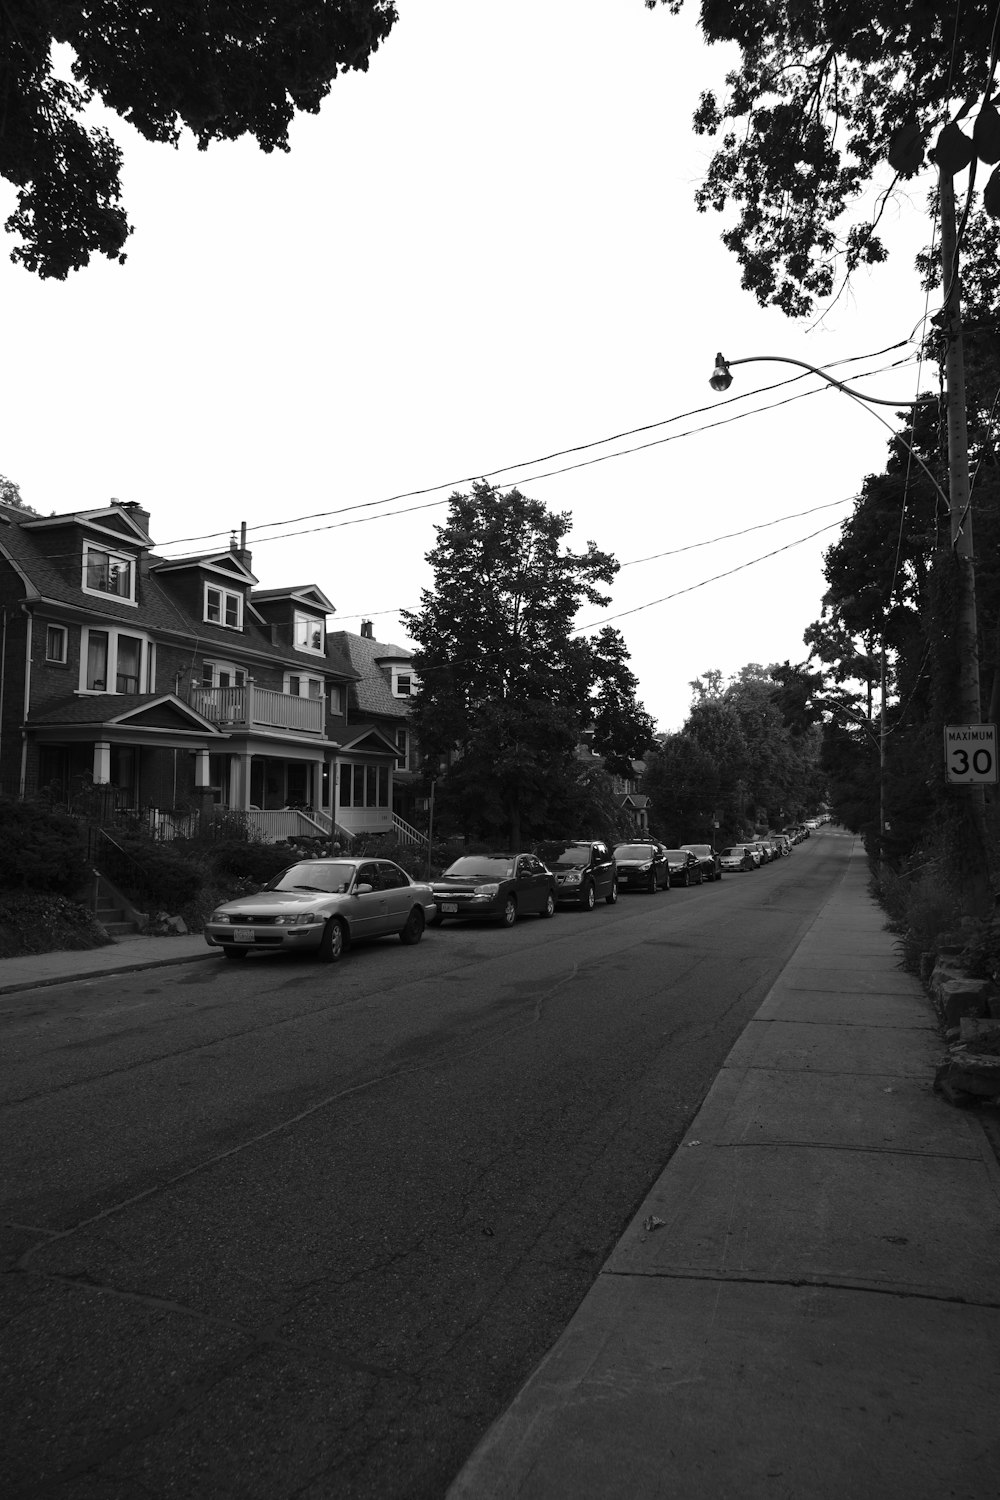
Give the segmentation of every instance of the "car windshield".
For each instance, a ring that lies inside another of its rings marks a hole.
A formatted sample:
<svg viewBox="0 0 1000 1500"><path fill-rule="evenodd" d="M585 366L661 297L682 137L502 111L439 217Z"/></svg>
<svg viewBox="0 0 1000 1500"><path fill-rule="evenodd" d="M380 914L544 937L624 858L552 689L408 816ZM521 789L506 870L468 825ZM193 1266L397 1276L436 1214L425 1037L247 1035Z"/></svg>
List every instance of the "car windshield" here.
<svg viewBox="0 0 1000 1500"><path fill-rule="evenodd" d="M511 862L507 857L475 856L468 856L455 861L444 873L444 878L478 879L491 880L510 878L513 872Z"/></svg>
<svg viewBox="0 0 1000 1500"><path fill-rule="evenodd" d="M738 857L742 855L744 851L744 846L730 846L722 851L722 857Z"/></svg>
<svg viewBox="0 0 1000 1500"><path fill-rule="evenodd" d="M683 846L683 848L697 855L707 855L711 852L710 845L701 844L699 845L689 845Z"/></svg>
<svg viewBox="0 0 1000 1500"><path fill-rule="evenodd" d="M555 866L576 867L589 865L591 858L591 849L589 844L581 845L569 845L562 843L551 843L543 846L540 852L540 858L551 868Z"/></svg>
<svg viewBox="0 0 1000 1500"><path fill-rule="evenodd" d="M651 860L656 852L651 845L636 845L624 844L616 847L614 854L616 860Z"/></svg>
<svg viewBox="0 0 1000 1500"><path fill-rule="evenodd" d="M357 867L354 863L333 861L305 861L290 867L269 882L264 889L281 891L308 890L332 894L347 892Z"/></svg>
<svg viewBox="0 0 1000 1500"><path fill-rule="evenodd" d="M687 851L680 848L668 849L666 853L668 860L684 862L687 858Z"/></svg>

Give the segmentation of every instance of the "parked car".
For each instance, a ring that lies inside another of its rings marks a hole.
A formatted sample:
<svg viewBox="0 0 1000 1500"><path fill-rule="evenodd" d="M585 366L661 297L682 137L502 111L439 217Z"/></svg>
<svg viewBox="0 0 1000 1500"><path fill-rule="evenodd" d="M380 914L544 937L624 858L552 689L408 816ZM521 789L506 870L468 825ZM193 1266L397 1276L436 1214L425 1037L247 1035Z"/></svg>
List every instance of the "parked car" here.
<svg viewBox="0 0 1000 1500"><path fill-rule="evenodd" d="M696 856L686 848L675 848L666 850L668 860L671 884L688 887L703 882L704 874L701 864Z"/></svg>
<svg viewBox="0 0 1000 1500"><path fill-rule="evenodd" d="M438 926L447 918L477 918L498 920L506 927L512 927L520 914L533 913L548 918L554 915L556 907L556 881L551 871L532 853L490 853L460 857L431 884L437 908L431 924Z"/></svg>
<svg viewBox="0 0 1000 1500"><path fill-rule="evenodd" d="M615 904L618 896L617 868L614 856L607 844L598 840L549 841L540 847L539 856L555 874L557 899L560 904L575 904L591 911L598 899L603 897L607 904Z"/></svg>
<svg viewBox="0 0 1000 1500"><path fill-rule="evenodd" d="M751 841L750 847L756 850L759 856L759 865L763 865L771 862L773 856L762 840L758 839Z"/></svg>
<svg viewBox="0 0 1000 1500"><path fill-rule="evenodd" d="M721 853L720 859L721 869L728 871L750 871L758 868L758 861L750 847L744 843L725 847Z"/></svg>
<svg viewBox="0 0 1000 1500"><path fill-rule="evenodd" d="M774 836L774 840L779 846L782 856L789 856L793 851L792 841L787 834L782 833Z"/></svg>
<svg viewBox="0 0 1000 1500"><path fill-rule="evenodd" d="M428 921L433 921L437 907L430 885L415 881L395 863L385 859L333 858L295 862L267 883L261 891L223 903L211 915L203 930L208 945L219 948L227 960L240 961L253 951L313 951L324 961L337 963L352 942L397 933L404 944L418 944Z"/></svg>
<svg viewBox="0 0 1000 1500"><path fill-rule="evenodd" d="M703 874L703 879L712 882L721 879L722 871L720 854L709 844L685 844L680 847L694 854L699 861Z"/></svg>
<svg viewBox="0 0 1000 1500"><path fill-rule="evenodd" d="M639 842L616 845L613 855L617 868L618 888L655 892L658 888L669 890L669 867L664 846L656 842Z"/></svg>

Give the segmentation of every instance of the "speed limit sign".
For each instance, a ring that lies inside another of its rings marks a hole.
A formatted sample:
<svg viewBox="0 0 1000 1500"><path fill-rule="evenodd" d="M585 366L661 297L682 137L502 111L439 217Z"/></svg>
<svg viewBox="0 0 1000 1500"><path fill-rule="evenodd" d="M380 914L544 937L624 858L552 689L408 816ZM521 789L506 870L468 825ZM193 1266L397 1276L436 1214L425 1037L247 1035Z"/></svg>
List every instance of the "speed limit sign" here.
<svg viewBox="0 0 1000 1500"><path fill-rule="evenodd" d="M951 784L980 784L997 782L997 735L995 725L945 725L946 780Z"/></svg>

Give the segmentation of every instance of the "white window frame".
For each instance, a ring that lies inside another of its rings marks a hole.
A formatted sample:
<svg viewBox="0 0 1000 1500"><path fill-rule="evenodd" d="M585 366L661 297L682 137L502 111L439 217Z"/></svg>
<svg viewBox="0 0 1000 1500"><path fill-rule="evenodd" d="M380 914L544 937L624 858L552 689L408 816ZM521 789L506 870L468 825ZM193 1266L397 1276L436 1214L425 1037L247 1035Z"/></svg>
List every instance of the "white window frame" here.
<svg viewBox="0 0 1000 1500"><path fill-rule="evenodd" d="M247 672L245 668L241 667L230 661L214 658L202 660L202 681L200 685L207 688L225 686L241 688L247 685ZM232 680L227 684L221 684L219 678L222 673L228 673ZM211 683L205 680L206 670L211 673Z"/></svg>
<svg viewBox="0 0 1000 1500"><path fill-rule="evenodd" d="M396 770L407 771L410 767L410 745L411 737L407 726L398 726L396 732L396 743L400 758L397 762Z"/></svg>
<svg viewBox="0 0 1000 1500"><path fill-rule="evenodd" d="M143 632L124 626L120 628L109 624L98 627L85 626L81 628L79 693L83 695L117 695L118 659L118 644L120 635L140 641L140 654L138 680L138 693L143 694L155 692L156 658L155 643ZM108 636L108 653L104 688L92 688L87 685L89 658L89 641L92 630Z"/></svg>
<svg viewBox="0 0 1000 1500"><path fill-rule="evenodd" d="M222 585L205 580L203 599L203 619L207 622L225 629L243 631L243 616L244 596L241 591L226 588ZM219 619L213 619L210 613L210 598L213 594L218 596L218 605ZM235 601L236 609L236 624L227 622L227 606L230 601Z"/></svg>
<svg viewBox="0 0 1000 1500"><path fill-rule="evenodd" d="M84 593L102 599L112 598L135 607L137 603L135 594L138 560L135 554L113 551L103 544L84 540L83 547L81 588ZM90 563L91 554L96 554L108 559L109 566L116 564L128 567L129 588L127 594L94 586L89 583Z"/></svg>
<svg viewBox="0 0 1000 1500"><path fill-rule="evenodd" d="M296 650L319 656L325 656L325 620L302 610L295 610L293 616L293 644ZM311 639L318 631L319 645L311 644ZM305 637L305 641L299 640L300 629Z"/></svg>
<svg viewBox="0 0 1000 1500"><path fill-rule="evenodd" d="M50 623L46 625L45 650L45 659L48 664L68 665L68 629L64 626ZM58 635L61 647L61 654L57 655L50 654L50 640L54 635Z"/></svg>
<svg viewBox="0 0 1000 1500"><path fill-rule="evenodd" d="M394 666L392 668L392 675L391 688L393 696L405 699L413 698L419 687L419 681L412 669L409 665ZM401 679L406 680L407 686L406 692L401 689Z"/></svg>
<svg viewBox="0 0 1000 1500"><path fill-rule="evenodd" d="M344 684L336 683L329 686L329 710L331 714L339 716L344 714L345 708L346 688Z"/></svg>
<svg viewBox="0 0 1000 1500"><path fill-rule="evenodd" d="M324 682L322 678L304 672L300 673L284 672L283 690L285 694L317 700L322 700L324 696ZM297 691L293 691L292 684L294 680L298 685Z"/></svg>

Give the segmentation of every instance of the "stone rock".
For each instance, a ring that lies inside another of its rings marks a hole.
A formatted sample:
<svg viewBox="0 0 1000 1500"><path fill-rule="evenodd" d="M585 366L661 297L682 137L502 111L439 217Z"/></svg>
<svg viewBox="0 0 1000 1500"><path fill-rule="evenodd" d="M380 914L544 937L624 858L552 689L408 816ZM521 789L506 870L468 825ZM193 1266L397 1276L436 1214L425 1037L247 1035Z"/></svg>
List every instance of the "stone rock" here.
<svg viewBox="0 0 1000 1500"><path fill-rule="evenodd" d="M952 1049L951 1056L937 1071L935 1078L935 1088L951 1097L955 1090L981 1098L1000 1098L1000 1056L990 1056L970 1053L960 1045Z"/></svg>
<svg viewBox="0 0 1000 1500"><path fill-rule="evenodd" d="M960 1019L959 1028L962 1043L981 1043L980 1047L972 1046L974 1051L1000 1053L1000 1020L995 1019L964 1016Z"/></svg>
<svg viewBox="0 0 1000 1500"><path fill-rule="evenodd" d="M992 989L990 980L948 979L935 989L934 996L941 1020L947 1028L958 1025L962 1017L985 1017L988 1013L988 1004Z"/></svg>

